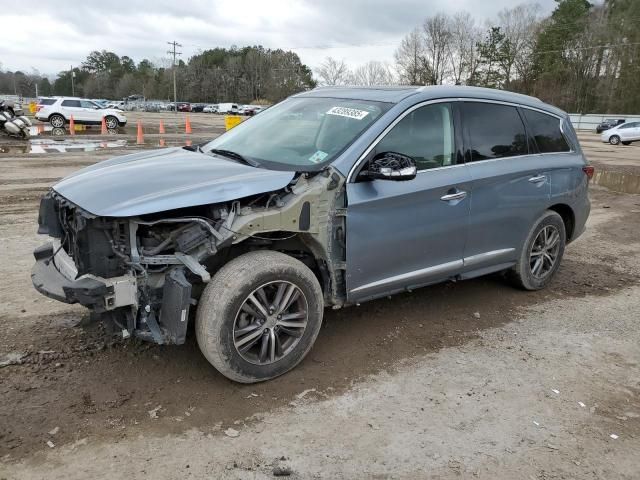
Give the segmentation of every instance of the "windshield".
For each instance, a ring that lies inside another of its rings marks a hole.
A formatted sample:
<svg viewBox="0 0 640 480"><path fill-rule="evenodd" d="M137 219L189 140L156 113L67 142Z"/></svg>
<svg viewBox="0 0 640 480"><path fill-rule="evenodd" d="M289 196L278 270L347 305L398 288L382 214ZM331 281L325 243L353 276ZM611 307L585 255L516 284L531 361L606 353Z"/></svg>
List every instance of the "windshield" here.
<svg viewBox="0 0 640 480"><path fill-rule="evenodd" d="M288 99L237 126L211 142L203 146L202 150L206 153L212 150L224 150L233 152L256 164L269 168L287 170L317 170L331 161L359 136L362 132L392 106L388 103L347 99L301 97Z"/></svg>

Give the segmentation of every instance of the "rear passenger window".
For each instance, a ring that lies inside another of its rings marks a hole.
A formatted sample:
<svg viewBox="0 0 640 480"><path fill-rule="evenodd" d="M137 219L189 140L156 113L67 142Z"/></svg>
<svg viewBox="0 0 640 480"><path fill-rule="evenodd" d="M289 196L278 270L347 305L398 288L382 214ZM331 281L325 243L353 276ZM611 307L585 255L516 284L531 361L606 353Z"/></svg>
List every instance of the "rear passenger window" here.
<svg viewBox="0 0 640 480"><path fill-rule="evenodd" d="M464 103L463 120L466 126L469 136L472 161L477 161L505 157L524 155L528 154L528 148L524 125L516 108L509 106L487 103Z"/></svg>
<svg viewBox="0 0 640 480"><path fill-rule="evenodd" d="M61 105L64 107L80 107L80 101L78 100L64 100Z"/></svg>
<svg viewBox="0 0 640 480"><path fill-rule="evenodd" d="M543 113L523 108L522 110L526 119L530 134L535 141L538 147L540 153L567 152L571 150L565 139L560 128L560 119Z"/></svg>
<svg viewBox="0 0 640 480"><path fill-rule="evenodd" d="M452 165L454 158L454 131L452 114L450 105L446 103L438 103L418 108L403 117L376 146L376 154L384 152L394 152L410 156L415 160L418 170L422 170Z"/></svg>

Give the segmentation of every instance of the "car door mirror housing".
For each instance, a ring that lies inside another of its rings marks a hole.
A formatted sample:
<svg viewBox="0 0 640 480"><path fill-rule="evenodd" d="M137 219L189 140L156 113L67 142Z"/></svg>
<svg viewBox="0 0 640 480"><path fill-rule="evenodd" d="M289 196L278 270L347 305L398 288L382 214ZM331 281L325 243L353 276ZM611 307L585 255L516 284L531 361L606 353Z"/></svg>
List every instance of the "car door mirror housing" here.
<svg viewBox="0 0 640 480"><path fill-rule="evenodd" d="M402 181L411 180L415 178L417 173L417 166L415 161L412 157L402 154L394 152L384 152L378 154L369 162L368 169L365 176L371 179L376 179Z"/></svg>

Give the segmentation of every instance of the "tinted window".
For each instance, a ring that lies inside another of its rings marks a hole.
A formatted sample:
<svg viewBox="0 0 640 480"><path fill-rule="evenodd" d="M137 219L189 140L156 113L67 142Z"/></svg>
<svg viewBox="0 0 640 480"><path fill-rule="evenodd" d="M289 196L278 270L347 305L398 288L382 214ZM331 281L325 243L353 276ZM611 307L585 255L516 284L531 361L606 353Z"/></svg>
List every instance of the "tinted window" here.
<svg viewBox="0 0 640 480"><path fill-rule="evenodd" d="M556 117L551 116L543 113L523 108L522 110L526 119L530 134L535 141L538 147L540 153L566 152L571 150L563 135L560 128L560 120Z"/></svg>
<svg viewBox="0 0 640 480"><path fill-rule="evenodd" d="M80 101L78 100L64 100L61 105L65 107L80 107Z"/></svg>
<svg viewBox="0 0 640 480"><path fill-rule="evenodd" d="M526 155L528 151L524 125L515 107L486 103L464 103L463 120L469 133L471 153L471 160L476 161L496 158Z"/></svg>
<svg viewBox="0 0 640 480"><path fill-rule="evenodd" d="M39 104L42 105L52 105L54 102L55 104L55 99L51 98L44 98L39 100Z"/></svg>
<svg viewBox="0 0 640 480"><path fill-rule="evenodd" d="M81 101L80 104L82 108L92 109L96 109L97 105L94 103L90 101Z"/></svg>
<svg viewBox="0 0 640 480"><path fill-rule="evenodd" d="M640 125L640 123L634 122L630 123L626 123L619 127L619 129L636 128Z"/></svg>
<svg viewBox="0 0 640 480"><path fill-rule="evenodd" d="M454 158L454 130L450 104L441 103L421 107L406 115L376 146L376 154L384 152L395 152L410 156L416 161L419 170L451 165Z"/></svg>

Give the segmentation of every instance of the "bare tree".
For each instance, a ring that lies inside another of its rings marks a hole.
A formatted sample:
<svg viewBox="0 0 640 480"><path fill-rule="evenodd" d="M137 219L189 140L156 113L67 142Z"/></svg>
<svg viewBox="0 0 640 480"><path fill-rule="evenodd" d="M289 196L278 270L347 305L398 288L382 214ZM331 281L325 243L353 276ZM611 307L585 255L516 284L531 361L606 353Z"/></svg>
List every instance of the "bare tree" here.
<svg viewBox="0 0 640 480"><path fill-rule="evenodd" d="M316 73L318 76L320 85L328 86L341 85L348 83L351 73L344 60L337 60L331 57L326 57L323 63L316 69Z"/></svg>
<svg viewBox="0 0 640 480"><path fill-rule="evenodd" d="M540 21L541 6L537 4L530 3L528 4L521 4L513 8L504 9L498 13L498 19L497 23L505 37L502 66L506 87L515 77L522 78L528 76L528 70L531 66L537 28Z"/></svg>
<svg viewBox="0 0 640 480"><path fill-rule="evenodd" d="M442 84L450 69L450 65L448 59L451 39L450 24L450 18L445 14L439 13L434 16L426 19L423 25L425 56L425 64L431 78L429 83L434 84Z"/></svg>
<svg viewBox="0 0 640 480"><path fill-rule="evenodd" d="M390 85L398 83L389 65L379 61L370 61L354 69L352 77L352 83L359 85L369 86Z"/></svg>
<svg viewBox="0 0 640 480"><path fill-rule="evenodd" d="M413 85L420 85L427 82L427 75L425 75L424 42L420 28L416 27L408 34L403 38L400 45L394 54L396 64L399 76L399 83Z"/></svg>
<svg viewBox="0 0 640 480"><path fill-rule="evenodd" d="M467 12L459 12L450 19L450 26L449 61L451 69L451 79L456 84L468 83L470 79L474 78L478 68L478 58L477 45L480 40L482 35L480 29L476 24L475 19Z"/></svg>

